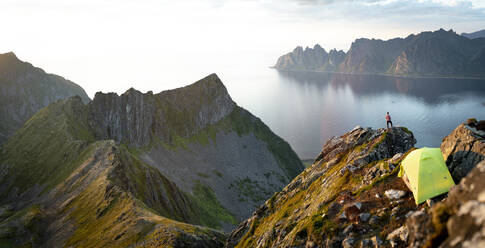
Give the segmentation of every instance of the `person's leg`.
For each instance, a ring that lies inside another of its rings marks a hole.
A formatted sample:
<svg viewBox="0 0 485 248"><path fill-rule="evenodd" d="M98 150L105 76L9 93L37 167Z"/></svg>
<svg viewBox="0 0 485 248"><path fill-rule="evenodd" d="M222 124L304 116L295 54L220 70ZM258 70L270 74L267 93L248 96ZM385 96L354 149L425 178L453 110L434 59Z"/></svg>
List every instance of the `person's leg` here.
<svg viewBox="0 0 485 248"><path fill-rule="evenodd" d="M392 129L393 125L392 121L389 121Z"/></svg>
<svg viewBox="0 0 485 248"><path fill-rule="evenodd" d="M386 125L388 129L389 127L389 121L386 121Z"/></svg>

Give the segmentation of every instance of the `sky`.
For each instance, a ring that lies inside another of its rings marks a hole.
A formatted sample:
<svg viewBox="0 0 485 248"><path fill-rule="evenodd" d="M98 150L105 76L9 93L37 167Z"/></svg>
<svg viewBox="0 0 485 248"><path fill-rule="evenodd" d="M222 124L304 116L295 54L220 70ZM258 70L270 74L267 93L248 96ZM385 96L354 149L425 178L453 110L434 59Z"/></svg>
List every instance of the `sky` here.
<svg viewBox="0 0 485 248"><path fill-rule="evenodd" d="M386 39L442 28L454 30L458 33L476 31L485 28L485 0L182 0L178 1L148 0L0 0L0 20L1 30L0 53L12 51L21 59L52 73L60 75L81 85L92 98L97 91L122 93L131 87L144 91L152 90L156 92L189 84L213 72L217 73L224 81L236 77L245 77L252 81L251 72L257 68L266 68L274 64L278 56L288 52L297 46L312 46L317 43L328 50L332 48L348 50L353 40L360 37Z"/></svg>

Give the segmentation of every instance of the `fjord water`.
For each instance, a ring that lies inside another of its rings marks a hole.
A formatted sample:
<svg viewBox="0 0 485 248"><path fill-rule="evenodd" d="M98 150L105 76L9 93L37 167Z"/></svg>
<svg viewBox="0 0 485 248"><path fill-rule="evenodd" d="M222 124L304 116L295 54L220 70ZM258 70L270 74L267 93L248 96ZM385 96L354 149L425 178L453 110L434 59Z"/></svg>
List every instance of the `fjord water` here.
<svg viewBox="0 0 485 248"><path fill-rule="evenodd" d="M222 74L230 93L238 104L249 110L264 121L274 132L289 142L301 159L313 159L319 153L322 146L329 138L345 133L358 125L363 127L382 128L386 125L384 117L386 112L390 112L394 125L407 127L413 132L417 140L417 147L427 146L439 147L442 139L467 118L485 119L485 80L437 78L404 78L374 75L352 75L312 72L282 72L268 68L240 78L236 73Z"/></svg>

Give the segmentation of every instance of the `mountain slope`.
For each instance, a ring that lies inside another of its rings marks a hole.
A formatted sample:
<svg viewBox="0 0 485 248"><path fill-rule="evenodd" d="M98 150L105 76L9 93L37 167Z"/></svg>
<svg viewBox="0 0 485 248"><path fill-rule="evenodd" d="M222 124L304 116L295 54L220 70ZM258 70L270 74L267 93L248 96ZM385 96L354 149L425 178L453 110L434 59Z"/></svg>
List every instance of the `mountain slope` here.
<svg viewBox="0 0 485 248"><path fill-rule="evenodd" d="M395 60L393 64L387 72L397 75L426 75L449 76L455 75L458 76L481 76L485 75L483 67L477 66L477 63L482 63L481 59L475 62L473 60L478 52L485 47L485 39L472 40L458 35L452 31L441 30L434 32L424 32L412 37L406 37L407 43L402 52Z"/></svg>
<svg viewBox="0 0 485 248"><path fill-rule="evenodd" d="M287 143L272 133L266 125L233 102L219 78L213 74L189 86L156 94L144 94L132 89L122 95L98 93L88 106L91 114L90 124L96 136L105 139L113 139L118 142L130 144L142 161L160 170L186 192L192 192L200 185L207 185L214 191L223 206L233 213L238 220L249 216L251 210L260 204L274 192L279 190L304 168L298 158ZM226 225L226 231L232 226ZM235 199L239 204L234 204Z"/></svg>
<svg viewBox="0 0 485 248"><path fill-rule="evenodd" d="M462 33L461 35L470 39L481 38L485 38L485 30L481 30L479 31L478 31L470 33Z"/></svg>
<svg viewBox="0 0 485 248"><path fill-rule="evenodd" d="M377 130L357 128L340 137L334 137L325 144L321 153L316 159L312 167L308 168L281 191L277 193L256 211L251 218L242 223L231 234L225 247L304 247L338 247L342 245L346 247L357 246L361 240L366 244L371 237L385 235L404 223L403 215L415 206L409 194L398 201L386 199L385 192L389 189L406 191L406 187L400 178L397 178L397 165L403 157L403 153L408 152L416 141L411 133L404 128L381 129Z"/></svg>
<svg viewBox="0 0 485 248"><path fill-rule="evenodd" d="M132 89L122 95L97 93L94 100L85 105L79 96L58 101L41 110L5 143L0 154L0 204L5 211L0 211L0 242L15 246L29 243L35 246L59 247L64 246L86 246L93 247L139 245L146 246L168 245L178 247L192 246L209 247L221 247L225 236L218 231L206 227L228 230L238 221L249 216L249 211L284 185L303 169L301 163L288 144L275 135L258 119L235 104L218 78L214 74L190 86L156 94L148 93L144 94Z"/></svg>
<svg viewBox="0 0 485 248"><path fill-rule="evenodd" d="M471 39L457 34L451 30L447 31L441 29L433 32L424 32L404 38L397 38L384 41L376 39L358 39L354 41L346 54L341 52L342 57L335 61L339 63L331 67L324 67L322 61L328 60L328 55L312 52L312 59L306 59L305 53L309 53L314 50L306 49L304 53L301 48L280 57L275 67L280 70L305 70L363 74L385 74L405 76L447 76L484 77L485 73L483 69L485 62L485 39L481 38Z"/></svg>
<svg viewBox="0 0 485 248"><path fill-rule="evenodd" d="M0 54L0 121L0 145L17 130L33 115L40 109L57 100L77 95L81 97L86 104L90 99L80 86L59 76L45 73L42 69L34 67L30 64L19 60L13 53L7 53L5 54Z"/></svg>

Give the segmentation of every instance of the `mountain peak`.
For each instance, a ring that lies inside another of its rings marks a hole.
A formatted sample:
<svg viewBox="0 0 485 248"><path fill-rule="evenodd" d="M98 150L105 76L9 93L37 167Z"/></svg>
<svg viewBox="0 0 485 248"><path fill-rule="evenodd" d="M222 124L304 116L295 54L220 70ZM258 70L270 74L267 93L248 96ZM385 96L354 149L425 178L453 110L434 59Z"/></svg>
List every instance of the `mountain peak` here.
<svg viewBox="0 0 485 248"><path fill-rule="evenodd" d="M19 60L18 59L14 52L9 52L1 54L0 53L0 58L6 58L15 59Z"/></svg>
<svg viewBox="0 0 485 248"><path fill-rule="evenodd" d="M301 46L297 46L293 51L293 53L298 53L303 52L303 47Z"/></svg>
<svg viewBox="0 0 485 248"><path fill-rule="evenodd" d="M128 95L139 94L143 94L143 93L137 90L132 87L131 87L126 91L124 91L126 92L121 95Z"/></svg>
<svg viewBox="0 0 485 248"><path fill-rule="evenodd" d="M15 65L16 66L22 64L22 60L21 62L16 55L12 52L7 52L9 53L0 54L0 66L3 68L9 68Z"/></svg>

